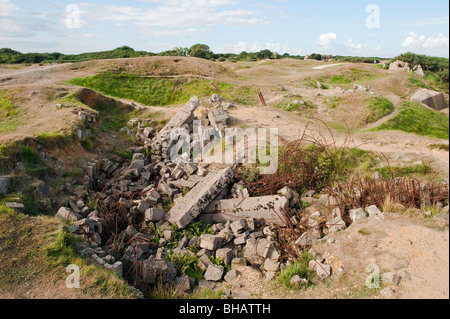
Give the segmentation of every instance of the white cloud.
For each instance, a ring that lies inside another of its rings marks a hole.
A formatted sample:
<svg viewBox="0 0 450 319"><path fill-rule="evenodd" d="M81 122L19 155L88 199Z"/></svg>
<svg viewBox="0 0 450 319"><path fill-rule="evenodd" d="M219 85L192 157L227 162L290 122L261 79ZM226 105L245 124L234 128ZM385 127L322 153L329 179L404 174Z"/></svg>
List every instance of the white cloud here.
<svg viewBox="0 0 450 319"><path fill-rule="evenodd" d="M331 33L325 33L320 35L317 44L324 49L329 49L333 47L337 42L337 36L335 33L329 32Z"/></svg>
<svg viewBox="0 0 450 319"><path fill-rule="evenodd" d="M144 8L129 6L105 5L99 5L91 3L87 3L81 4L82 16L88 17L90 21L101 20L99 21L125 22L130 23L143 28L170 28L207 26L224 25L248 25L267 24L271 22L268 18L259 16L256 12L236 7L237 2L226 0L170 0L166 1L158 0L145 0L156 5L149 8Z"/></svg>
<svg viewBox="0 0 450 319"><path fill-rule="evenodd" d="M13 15L17 10L17 8L12 4L10 0L0 0L0 17L7 17Z"/></svg>
<svg viewBox="0 0 450 319"><path fill-rule="evenodd" d="M434 37L428 37L423 34L419 35L414 32L410 32L403 42L402 47L407 51L411 51L418 54L425 54L433 56L440 56L449 57L449 36L441 33Z"/></svg>

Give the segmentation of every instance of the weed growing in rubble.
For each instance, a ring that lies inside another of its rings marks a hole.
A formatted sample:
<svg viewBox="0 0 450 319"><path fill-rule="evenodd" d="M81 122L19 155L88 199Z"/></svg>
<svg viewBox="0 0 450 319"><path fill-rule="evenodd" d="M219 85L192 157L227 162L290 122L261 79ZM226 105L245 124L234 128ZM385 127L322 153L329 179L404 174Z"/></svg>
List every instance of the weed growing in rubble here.
<svg viewBox="0 0 450 319"><path fill-rule="evenodd" d="M177 271L178 276L181 276L184 272L188 276L197 280L201 280L203 277L204 271L200 269L198 265L199 257L193 254L187 254L181 255L170 252L165 257L166 260L173 263Z"/></svg>
<svg viewBox="0 0 450 319"><path fill-rule="evenodd" d="M288 289L297 288L297 289L309 286L313 282L315 274L309 267L309 262L313 259L304 251L302 258L298 259L295 263L285 268L281 272L277 277L277 283L287 288ZM291 278L297 274L300 278L306 279L308 282L293 284L290 282Z"/></svg>

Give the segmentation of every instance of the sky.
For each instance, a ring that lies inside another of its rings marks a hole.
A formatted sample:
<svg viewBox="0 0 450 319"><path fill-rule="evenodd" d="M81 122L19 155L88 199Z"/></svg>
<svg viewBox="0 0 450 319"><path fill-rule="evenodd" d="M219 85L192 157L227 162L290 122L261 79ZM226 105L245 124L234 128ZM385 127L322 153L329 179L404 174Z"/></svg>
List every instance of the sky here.
<svg viewBox="0 0 450 319"><path fill-rule="evenodd" d="M449 57L449 2L445 0L410 0L406 1L380 0L315 1L293 0L133 0L126 1L110 0L85 0L81 3L70 0L48 1L26 0L0 0L0 48L5 47L24 52L58 52L70 54L108 50L125 45L141 50L157 53L177 47L189 47L197 43L208 44L214 53L239 53L243 51L252 52L268 49L279 54L306 55L314 52L324 54L360 56L393 57L407 51L434 56Z"/></svg>

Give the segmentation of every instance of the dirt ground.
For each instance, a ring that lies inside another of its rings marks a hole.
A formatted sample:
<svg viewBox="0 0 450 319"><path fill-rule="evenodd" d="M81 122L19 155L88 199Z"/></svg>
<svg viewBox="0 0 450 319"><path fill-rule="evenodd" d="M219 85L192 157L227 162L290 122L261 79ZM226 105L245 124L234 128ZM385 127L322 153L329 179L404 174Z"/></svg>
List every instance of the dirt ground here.
<svg viewBox="0 0 450 319"><path fill-rule="evenodd" d="M252 87L263 93L268 106L254 106L238 105L228 110L230 114L230 125L236 127L257 127L278 128L281 136L290 141L298 139L307 127L308 134L315 135L322 134L327 140L339 146L348 141L348 135L341 129L332 128L348 126L352 132L350 145L386 156L392 160L410 163L420 160L429 164L442 180L449 180L449 161L448 152L428 148L430 144L448 144L448 141L396 131L365 132L365 130L380 125L398 112L369 125L361 124L360 119L368 111L363 102L369 97L369 93L343 93L343 88L333 87L323 90L303 86L306 78L344 73L354 68L375 74L374 78L363 84L369 84L374 92L389 99L396 108L416 91L408 84L407 73L382 70L376 66L349 63L332 65L316 61L281 60L252 63L218 63L192 58L151 57L146 58L109 60L57 65L33 66L15 68L0 66L0 89L15 90L24 99L19 105L27 111L20 119L21 124L16 130L0 134L0 145L43 133L68 131L79 119L70 108L57 108L59 93L73 92L75 88L64 83L71 78L89 76L99 72L116 70L148 76L168 76L191 75ZM449 227L440 228L410 217L387 214L384 219L370 218L352 225L346 230L336 234L333 245L325 241L314 249L322 254L327 251L341 261L344 272L330 281L300 292L294 292L275 289L263 279L253 278L251 271L241 280L242 287L234 289L225 285L224 289L231 289L236 298L385 298L377 291L365 291L366 267L371 264L377 264L381 271L406 271L410 276L392 289L396 292L391 298L449 298ZM319 120L311 120L302 113L288 112L274 107L298 95L316 106L312 112ZM40 288L32 289L21 297L60 298L76 298L78 294L50 285L44 285L45 289ZM147 106L153 111L160 113L161 118L169 119L177 111L178 107L161 107ZM50 154L59 158L75 158L74 154L85 156L82 147L66 152ZM340 97L344 102L335 109L327 108L326 99ZM19 296L5 295L0 292L0 298L16 298ZM115 136L109 136L105 144L112 143ZM368 235L360 234L359 229L368 229ZM326 129L323 123L328 123L330 130Z"/></svg>

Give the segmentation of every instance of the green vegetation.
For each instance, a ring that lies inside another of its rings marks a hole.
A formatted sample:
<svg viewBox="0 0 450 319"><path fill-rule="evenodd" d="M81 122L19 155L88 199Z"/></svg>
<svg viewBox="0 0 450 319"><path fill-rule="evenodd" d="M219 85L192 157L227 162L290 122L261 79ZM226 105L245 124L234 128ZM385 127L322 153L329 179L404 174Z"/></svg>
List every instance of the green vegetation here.
<svg viewBox="0 0 450 319"><path fill-rule="evenodd" d="M416 175L418 175L422 176L431 173L431 167L426 164L419 164L421 165L417 165L406 167L389 167L377 168L376 170L383 178L387 179L401 177L408 177Z"/></svg>
<svg viewBox="0 0 450 319"><path fill-rule="evenodd" d="M79 257L76 251L75 246L77 239L65 231L65 229L57 219L44 217L30 217L7 208L0 202L0 250L2 254L0 261L0 282L3 292L9 292L18 298L25 297L22 293L27 292L30 286L35 286L41 283L54 283L56 291L58 286L65 287L65 280L67 276L65 269L69 264L74 264L80 267L80 294L91 297L118 298L135 298L134 289L112 272L95 266L88 266L83 258Z"/></svg>
<svg viewBox="0 0 450 319"><path fill-rule="evenodd" d="M280 274L276 278L278 284L282 285L288 289L292 289L294 288L299 289L310 286L314 279L315 273L309 267L309 262L313 259L305 252L302 257L303 258L298 260L298 261L282 270ZM309 283L303 283L293 284L290 282L291 278L297 274L300 278L306 279Z"/></svg>
<svg viewBox="0 0 450 319"><path fill-rule="evenodd" d="M151 56L156 55L149 52L137 51L127 46L123 46L113 50L97 52L86 53L75 55L66 55L58 52L52 53L26 53L26 54L7 48L0 49L0 63L9 63L13 64L18 63L49 63L60 62L58 63L75 62L104 59L125 58Z"/></svg>
<svg viewBox="0 0 450 319"><path fill-rule="evenodd" d="M321 76L316 79L321 82L325 86L330 85L338 85L346 87L350 87L355 83L364 83L374 79L379 76L375 74L365 70L361 70L356 68L352 68L343 72L343 74L328 76Z"/></svg>
<svg viewBox="0 0 450 319"><path fill-rule="evenodd" d="M449 144L432 144L429 146L431 150L432 149L443 150L449 152Z"/></svg>
<svg viewBox="0 0 450 319"><path fill-rule="evenodd" d="M373 123L386 116L390 114L391 114L394 109L394 107L392 103L387 99L382 97L371 97L368 102L370 113L368 117L366 119L366 123Z"/></svg>
<svg viewBox="0 0 450 319"><path fill-rule="evenodd" d="M314 109L315 105L312 103L308 101L304 101L301 95L296 95L290 99L292 99L292 102L288 103L287 102L277 105L277 108L280 108L286 111L291 111L289 112L304 110L310 109ZM293 99L296 98L295 100Z"/></svg>
<svg viewBox="0 0 450 319"><path fill-rule="evenodd" d="M225 82L186 78L168 79L163 79L143 77L134 75L104 73L89 77L69 80L69 84L91 88L104 94L119 98L130 99L146 105L152 105L163 106L186 103L193 95L206 96L216 93L220 94L223 98L228 99L234 102L252 105L256 103L256 91L247 87L236 87L233 85Z"/></svg>
<svg viewBox="0 0 450 319"><path fill-rule="evenodd" d="M435 111L427 108L417 103L407 101L402 104L399 112L396 116L380 126L368 131L391 130L397 130L424 136L429 136L449 140L449 119L447 115Z"/></svg>
<svg viewBox="0 0 450 319"><path fill-rule="evenodd" d="M20 125L20 121L16 119L25 112L19 109L15 106L12 93L5 90L0 90L0 134L3 133L12 131Z"/></svg>
<svg viewBox="0 0 450 319"><path fill-rule="evenodd" d="M371 234L370 230L369 230L366 228L361 228L363 229L360 229L359 228L358 233L362 235L367 236Z"/></svg>

